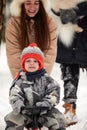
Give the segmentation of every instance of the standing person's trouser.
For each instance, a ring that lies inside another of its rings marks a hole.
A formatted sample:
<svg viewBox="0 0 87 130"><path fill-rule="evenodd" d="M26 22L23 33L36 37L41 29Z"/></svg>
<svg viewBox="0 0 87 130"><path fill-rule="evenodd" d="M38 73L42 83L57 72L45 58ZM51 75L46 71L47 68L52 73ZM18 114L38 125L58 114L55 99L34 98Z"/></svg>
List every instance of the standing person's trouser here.
<svg viewBox="0 0 87 130"><path fill-rule="evenodd" d="M66 102L71 103L69 102L73 103L71 102L76 102L77 97L77 93L79 78L79 72L80 68L79 70L79 65L75 64L61 64L62 79L64 82L64 96L63 101Z"/></svg>
<svg viewBox="0 0 87 130"><path fill-rule="evenodd" d="M48 130L65 130L65 119L62 113L60 112L55 108L53 108L53 109L46 114L47 115L40 116L40 118L38 120L39 122L48 128L50 129ZM13 112L9 113L5 118L6 126L5 130L23 130L24 126L24 120L26 120L23 116L19 114L20 115L14 115ZM31 122L31 119L28 119L28 123Z"/></svg>

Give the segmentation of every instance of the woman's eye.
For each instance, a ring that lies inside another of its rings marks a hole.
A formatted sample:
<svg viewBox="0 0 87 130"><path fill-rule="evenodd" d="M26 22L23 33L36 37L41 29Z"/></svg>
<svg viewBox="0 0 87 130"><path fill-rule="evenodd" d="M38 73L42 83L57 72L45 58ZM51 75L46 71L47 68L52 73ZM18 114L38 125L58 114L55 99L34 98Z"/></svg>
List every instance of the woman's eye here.
<svg viewBox="0 0 87 130"><path fill-rule="evenodd" d="M30 5L31 3L30 2L26 2L25 5Z"/></svg>
<svg viewBox="0 0 87 130"><path fill-rule="evenodd" d="M39 5L39 2L36 2L35 5Z"/></svg>
<svg viewBox="0 0 87 130"><path fill-rule="evenodd" d="M31 2L26 2L25 4L26 6L31 5ZM34 5L39 5L39 2L35 2Z"/></svg>

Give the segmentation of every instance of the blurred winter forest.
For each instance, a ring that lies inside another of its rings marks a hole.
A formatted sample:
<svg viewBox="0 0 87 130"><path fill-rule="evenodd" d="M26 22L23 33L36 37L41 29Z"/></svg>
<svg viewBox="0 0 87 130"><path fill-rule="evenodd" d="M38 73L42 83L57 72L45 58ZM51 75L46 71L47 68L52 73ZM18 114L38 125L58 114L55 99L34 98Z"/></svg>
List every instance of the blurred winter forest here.
<svg viewBox="0 0 87 130"><path fill-rule="evenodd" d="M8 100L8 96L10 84L12 81L9 69L8 68L6 56L5 35L5 30L6 24L10 16L9 9L10 11L9 7L12 0L0 0L0 60L0 91L0 130L4 130L5 124L4 120L4 116L11 110L11 107ZM78 93L77 110L78 122L77 124L67 128L67 130L87 130L87 99L87 73L80 70L80 81L78 87ZM63 96L63 83L60 77L61 77L61 74L59 64L55 63L54 68L52 72L52 77L57 80L61 87L61 98L59 106L58 106L60 111L63 112L64 112L64 110L62 106L63 102L62 100ZM5 43L3 44L1 44L1 43Z"/></svg>
<svg viewBox="0 0 87 130"><path fill-rule="evenodd" d="M0 46L2 41L5 43L5 29L7 21L8 20L10 16L9 9L9 4L10 4L12 0L0 0Z"/></svg>

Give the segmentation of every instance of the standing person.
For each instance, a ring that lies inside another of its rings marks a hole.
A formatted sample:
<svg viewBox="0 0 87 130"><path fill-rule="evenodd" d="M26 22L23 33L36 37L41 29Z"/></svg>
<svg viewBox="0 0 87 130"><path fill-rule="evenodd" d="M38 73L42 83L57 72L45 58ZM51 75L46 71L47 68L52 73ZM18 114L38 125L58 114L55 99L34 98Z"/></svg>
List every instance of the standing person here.
<svg viewBox="0 0 87 130"><path fill-rule="evenodd" d="M63 44L59 38L58 40L58 49L57 60L56 58L57 63L61 63L62 80L64 81L64 99L63 97L64 104L63 106L65 109L66 124L67 126L73 124L74 124L78 121L76 113L76 108L77 94L78 86L80 71L80 67L85 68L87 68L87 2L82 2L77 5L77 8L73 8L68 10L64 10L66 11L64 14L64 15L60 13L61 15L61 20L63 23L64 24L71 22L76 21L76 19L78 19L77 21L78 25L84 30L81 32L76 32L74 37L70 46L67 47L64 43ZM69 35L67 32L67 40Z"/></svg>
<svg viewBox="0 0 87 130"><path fill-rule="evenodd" d="M57 25L54 19L46 13L46 12L43 5L44 1L45 0L13 0L10 7L11 17L7 24L6 33L5 38L6 36L6 47L7 61L12 75L14 78L16 74L20 68L20 55L24 47L28 46L27 43L36 42L45 55L45 67L48 74L50 74L56 58L57 46Z"/></svg>
<svg viewBox="0 0 87 130"><path fill-rule="evenodd" d="M9 96L10 103L12 107L13 111L6 116L5 119L6 123L6 127L5 130L11 130L9 129L16 130L23 130L24 124L25 126L24 121L29 123L29 121L31 121L29 117L27 119L24 115L25 113L23 109L22 108L21 110L22 106L28 107L26 106L46 106L50 109L39 117L39 122L45 126L50 130L66 130L64 121L65 122L63 114L56 108L54 107L59 103L60 95L60 88L57 82L47 74L44 68L44 56L43 52L39 49L35 43L32 43L22 51L21 58L21 69L23 69L19 72L19 76L13 81L13 84L10 89Z"/></svg>

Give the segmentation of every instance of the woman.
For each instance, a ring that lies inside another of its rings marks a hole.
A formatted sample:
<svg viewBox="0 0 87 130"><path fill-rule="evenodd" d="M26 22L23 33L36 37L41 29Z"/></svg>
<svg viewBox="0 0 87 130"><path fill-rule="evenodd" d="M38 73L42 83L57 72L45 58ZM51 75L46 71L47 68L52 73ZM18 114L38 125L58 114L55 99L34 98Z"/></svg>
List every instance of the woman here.
<svg viewBox="0 0 87 130"><path fill-rule="evenodd" d="M53 18L48 16L43 6L43 4L42 0L13 0L10 7L11 13L11 17L9 21L8 22L6 30L6 47L7 59L10 70L13 77L14 77L20 68L20 55L24 47L26 47L29 43L34 42L38 43L38 45L43 52L44 52L45 58L45 67L48 74L50 74L54 63L55 62L57 46L56 44L57 40L57 25L53 19Z"/></svg>

